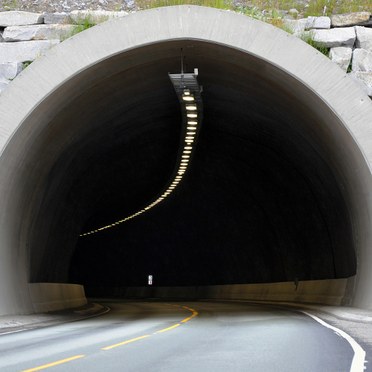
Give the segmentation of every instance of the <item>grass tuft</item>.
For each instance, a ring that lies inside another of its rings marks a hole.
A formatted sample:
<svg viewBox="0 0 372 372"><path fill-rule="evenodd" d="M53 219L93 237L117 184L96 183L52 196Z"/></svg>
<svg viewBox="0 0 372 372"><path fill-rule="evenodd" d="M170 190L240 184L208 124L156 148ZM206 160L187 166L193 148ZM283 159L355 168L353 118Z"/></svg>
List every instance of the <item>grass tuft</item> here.
<svg viewBox="0 0 372 372"><path fill-rule="evenodd" d="M313 47L326 56L329 57L330 48L326 47L320 43L317 42L312 39L310 33L305 33L301 35L300 38L308 44Z"/></svg>

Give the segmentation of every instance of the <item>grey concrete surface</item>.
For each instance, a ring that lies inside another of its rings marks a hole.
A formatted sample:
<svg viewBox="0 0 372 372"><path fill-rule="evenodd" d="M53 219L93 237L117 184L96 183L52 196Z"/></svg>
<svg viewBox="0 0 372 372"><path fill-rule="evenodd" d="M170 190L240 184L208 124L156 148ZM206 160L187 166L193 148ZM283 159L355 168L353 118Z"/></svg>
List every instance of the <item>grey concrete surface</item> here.
<svg viewBox="0 0 372 372"><path fill-rule="evenodd" d="M102 305L98 303L90 302L83 306L75 307L68 309L45 313L38 313L27 315L4 315L0 316L0 335L16 333L34 329L38 329L71 322L83 320L105 314L110 310L107 306Z"/></svg>
<svg viewBox="0 0 372 372"><path fill-rule="evenodd" d="M18 77L0 98L0 147L0 234L1 238L0 265L0 313L28 312L32 307L27 285L30 278L48 270L62 280L67 277L69 263L78 235L87 216L78 200L59 209L55 191L68 194L67 184L62 187L58 183L65 174L73 174L67 165L75 162L75 152L103 122L113 120L131 106L116 106L102 111L105 91L91 95L95 87L126 71L148 64L161 66L163 60L169 58L177 60L180 46L201 45L201 58L205 57L207 51L213 51L223 63L240 63L238 58L232 61L230 51L238 52L251 61L255 61L256 71L263 80L291 91L300 104L292 107L288 104L282 112L287 123L291 121L291 113L317 119L317 125L310 119L297 123L292 129L300 132L327 163L336 178L346 204L352 228L352 248L357 252L357 276L349 281L345 295L351 298L354 305L366 308L372 308L372 284L371 223L372 207L371 190L372 130L370 124L372 105L370 100L351 79L329 60L301 41L271 26L243 16L219 10L190 6L155 9L130 15L121 20L113 20L75 36L37 60ZM50 183L50 174L63 154L66 162ZM269 93L261 103L267 105L272 99L280 106L281 98ZM127 117L127 125L140 114L135 112ZM43 262L44 257L53 257L53 261ZM219 47L227 53L216 52ZM106 96L108 102L115 97ZM72 172L81 171L76 166Z"/></svg>
<svg viewBox="0 0 372 372"><path fill-rule="evenodd" d="M58 362L52 368L57 371L105 370L116 371L197 371L266 371L274 369L278 371L351 371L351 365L354 355L353 350L348 342L333 331L323 326L304 314L286 309L245 303L223 302L176 302L172 303L156 302L130 302L110 301L106 303L112 310L107 315L89 320L15 334L0 336L0 367L2 371L26 370ZM198 315L182 324L190 316L192 311ZM371 349L366 349L368 359L371 355Z"/></svg>
<svg viewBox="0 0 372 372"><path fill-rule="evenodd" d="M334 280L300 281L297 285L293 282L250 284L216 285L212 286L183 286L163 287L159 286L135 287L112 287L94 288L88 289L95 293L93 297L103 297L109 293L118 298L144 299L148 298L199 299L220 299L262 301L280 301L310 303L316 303L326 305L342 305L345 300L345 291L347 287L347 279L332 279Z"/></svg>
<svg viewBox="0 0 372 372"><path fill-rule="evenodd" d="M82 285L74 284L50 283L29 283L29 291L33 307L33 311L36 313L48 312L83 306L87 304L84 288Z"/></svg>

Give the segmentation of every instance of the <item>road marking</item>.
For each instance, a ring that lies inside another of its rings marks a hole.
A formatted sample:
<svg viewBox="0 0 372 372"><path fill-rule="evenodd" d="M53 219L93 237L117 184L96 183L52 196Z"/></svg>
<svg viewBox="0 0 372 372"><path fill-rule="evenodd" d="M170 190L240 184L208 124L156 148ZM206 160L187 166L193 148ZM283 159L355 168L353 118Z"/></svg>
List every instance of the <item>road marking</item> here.
<svg viewBox="0 0 372 372"><path fill-rule="evenodd" d="M85 355L77 355L72 357L61 360L29 369L21 371L24 372L33 372L41 370L72 361L78 359L85 357ZM181 322L160 330L154 333L155 334L162 333L173 329L179 327L183 323L187 322L199 314L196 310L195 310L186 306L181 306L173 305L182 308L192 312L192 315L188 317L181 320ZM134 338L101 348L101 350L109 350L121 346L134 342L147 338L152 335L145 335Z"/></svg>
<svg viewBox="0 0 372 372"><path fill-rule="evenodd" d="M191 316L186 318L181 321L181 323L185 323L187 322L198 315L198 312L195 310L186 306L182 306L183 308L188 310L192 312L192 315Z"/></svg>
<svg viewBox="0 0 372 372"><path fill-rule="evenodd" d="M153 335L154 335L166 332L174 329L182 325L181 323L185 323L192 319L193 318L198 315L198 312L195 310L186 306L173 305L171 305L176 307L185 309L193 313L192 314L192 315L186 318L185 318L178 323L175 324L171 326L160 330L153 333ZM109 350L119 346L121 346L146 338L150 337L152 335L145 335L139 337L128 340L112 345L101 348L101 350Z"/></svg>
<svg viewBox="0 0 372 372"><path fill-rule="evenodd" d="M75 356L57 361L29 369L21 371L24 372L32 372L41 370L45 369L58 365L62 364L78 359L85 357L85 355L77 355Z"/></svg>
<svg viewBox="0 0 372 372"><path fill-rule="evenodd" d="M102 350L108 350L124 345L137 341L150 337L152 335L146 335L142 336L130 339L119 343L108 346L102 348Z"/></svg>
<svg viewBox="0 0 372 372"><path fill-rule="evenodd" d="M324 326L333 330L337 334L347 340L351 346L354 352L354 355L350 369L350 372L364 372L365 368L365 359L366 353L356 341L349 335L343 331L337 328L332 326L319 318L305 311L301 311L301 312L312 318L319 323Z"/></svg>
<svg viewBox="0 0 372 372"><path fill-rule="evenodd" d="M171 326L167 328L160 330L154 333L156 334L165 332L173 329L181 325L182 324L178 323L176 324Z"/></svg>

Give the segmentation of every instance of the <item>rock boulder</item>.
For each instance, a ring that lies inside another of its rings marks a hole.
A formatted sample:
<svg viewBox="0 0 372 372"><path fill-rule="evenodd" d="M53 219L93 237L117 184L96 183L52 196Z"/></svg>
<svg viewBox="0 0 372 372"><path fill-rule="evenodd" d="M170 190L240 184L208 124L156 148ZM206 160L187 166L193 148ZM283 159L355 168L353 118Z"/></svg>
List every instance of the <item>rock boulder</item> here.
<svg viewBox="0 0 372 372"><path fill-rule="evenodd" d="M371 98L372 96L372 72L353 72L349 74L360 86Z"/></svg>
<svg viewBox="0 0 372 372"><path fill-rule="evenodd" d="M285 19L283 20L284 24L284 27L290 32L297 36L299 36L304 33L305 30L307 25L307 19L303 18L304 19L295 20Z"/></svg>
<svg viewBox="0 0 372 372"><path fill-rule="evenodd" d="M0 94L7 88L9 83L10 83L10 81L6 79L0 77Z"/></svg>
<svg viewBox="0 0 372 372"><path fill-rule="evenodd" d="M317 29L330 29L331 25L331 20L330 18L325 16L320 16L322 17L308 17L307 20L306 26L306 30Z"/></svg>
<svg viewBox="0 0 372 372"><path fill-rule="evenodd" d="M10 62L6 63L0 63L0 78L11 80L15 78L22 70L23 66L22 67L22 63L13 62Z"/></svg>
<svg viewBox="0 0 372 372"><path fill-rule="evenodd" d="M358 48L362 48L367 50L372 51L372 29L364 27L358 26L355 27L356 33L356 45Z"/></svg>
<svg viewBox="0 0 372 372"><path fill-rule="evenodd" d="M337 64L345 71L347 71L351 61L353 51L352 53L352 47L335 47L330 49L330 52L329 57L333 62Z"/></svg>
<svg viewBox="0 0 372 372"><path fill-rule="evenodd" d="M344 46L352 47L356 39L356 33L353 27L339 28L325 30L311 30L311 38L316 42L328 48Z"/></svg>
<svg viewBox="0 0 372 372"><path fill-rule="evenodd" d="M25 25L39 24L43 23L43 15L38 13L34 13L19 11L8 11L6 12L0 12L0 27L16 26Z"/></svg>
<svg viewBox="0 0 372 372"><path fill-rule="evenodd" d="M44 54L48 50L59 43L59 40L42 40L40 41L25 41L14 43L0 43L0 63L11 62L20 62L33 61L38 57Z"/></svg>
<svg viewBox="0 0 372 372"><path fill-rule="evenodd" d="M95 11L84 10L78 11L80 10L75 10L70 13L70 17L75 24L82 24L87 21L93 24L96 24L104 22L110 19L123 17L128 15L128 13L123 11L118 12L110 11L99 10Z"/></svg>
<svg viewBox="0 0 372 372"><path fill-rule="evenodd" d="M52 40L54 39L63 40L71 36L74 30L78 26L70 25L52 24L54 25L42 25L20 26L14 26L8 27L4 30L3 37L5 41L18 41L41 40Z"/></svg>
<svg viewBox="0 0 372 372"><path fill-rule="evenodd" d="M370 12L356 12L354 13L341 14L333 15L331 17L331 21L332 27L341 27L352 26L357 25L363 22L369 21L371 14Z"/></svg>
<svg viewBox="0 0 372 372"><path fill-rule="evenodd" d="M69 13L65 13L63 12L61 13L46 13L44 16L44 23L47 24L68 24L72 23Z"/></svg>
<svg viewBox="0 0 372 372"><path fill-rule="evenodd" d="M353 55L352 68L353 72L363 71L366 72L372 72L372 52L362 49L358 48L354 50Z"/></svg>

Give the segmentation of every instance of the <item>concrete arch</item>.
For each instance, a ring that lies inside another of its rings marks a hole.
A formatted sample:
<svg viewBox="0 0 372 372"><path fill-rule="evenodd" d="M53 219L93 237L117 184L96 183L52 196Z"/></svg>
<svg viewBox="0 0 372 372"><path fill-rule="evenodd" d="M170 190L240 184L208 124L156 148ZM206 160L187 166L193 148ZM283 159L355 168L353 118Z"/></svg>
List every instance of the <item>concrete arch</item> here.
<svg viewBox="0 0 372 372"><path fill-rule="evenodd" d="M200 53L199 62L212 57L226 61L227 57L240 68L248 61L255 68L259 68L259 79L267 73L269 82L277 82L277 86L297 100L293 111L300 110L298 103L307 107L310 119L300 129L315 149L331 168L347 208L352 230L352 243L357 255L357 274L349 282L345 295L350 297L354 305L367 308L372 308L372 274L371 225L372 203L370 166L372 158L372 132L369 126L372 115L372 102L340 69L315 50L296 38L267 24L233 13L207 8L191 6L179 6L145 11L130 15L124 19L111 21L72 37L35 62L15 80L0 99L0 145L1 149L0 166L0 294L2 299L0 313L28 312L33 310L28 281L49 264L44 258L51 246L58 245L58 260L67 261L56 277L63 278L78 235L87 216L74 199L68 207L55 203L55 194L61 186L61 175L69 172L80 144L92 146L98 143L96 138L89 137L107 115L113 124L120 111L105 111L105 85L110 79L114 81L124 71L134 71L133 76L126 76L120 82L135 87L130 95L118 93L109 97L115 101L126 100L128 120L134 120L130 110L139 103L130 99L133 92L139 94L149 81L154 88L162 80L152 75L140 76L148 65L149 71L158 72L156 66L168 59L174 62L180 46L192 43ZM143 115L149 120L160 104L167 108L168 96L161 96ZM272 100L277 104L290 109L290 96L286 95ZM62 194L67 198L69 187L63 178ZM52 221L59 212L60 217L56 227ZM63 164L57 164L62 155L66 160ZM145 98L154 98L148 92ZM316 123L312 128L311 119ZM142 70L135 70L140 65ZM96 90L99 94L91 95Z"/></svg>

